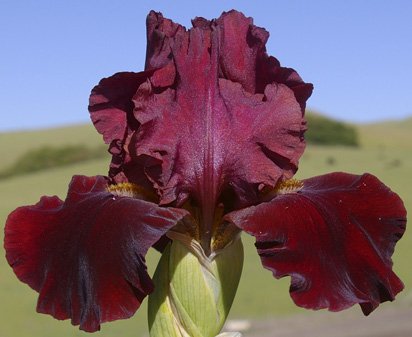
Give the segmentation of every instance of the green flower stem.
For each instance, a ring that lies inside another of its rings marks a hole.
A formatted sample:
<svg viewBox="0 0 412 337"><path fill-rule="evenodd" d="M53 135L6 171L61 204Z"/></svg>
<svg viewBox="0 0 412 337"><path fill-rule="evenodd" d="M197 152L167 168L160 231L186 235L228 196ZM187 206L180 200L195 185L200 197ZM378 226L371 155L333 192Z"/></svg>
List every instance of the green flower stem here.
<svg viewBox="0 0 412 337"><path fill-rule="evenodd" d="M149 296L148 311L149 328L151 337L214 337L218 335L224 324L231 306L238 286L243 264L243 246L239 236L223 249L214 253L209 258L205 255L199 243L188 237L178 233L174 233L172 242L165 250L160 260L153 278L155 285L155 291Z"/></svg>

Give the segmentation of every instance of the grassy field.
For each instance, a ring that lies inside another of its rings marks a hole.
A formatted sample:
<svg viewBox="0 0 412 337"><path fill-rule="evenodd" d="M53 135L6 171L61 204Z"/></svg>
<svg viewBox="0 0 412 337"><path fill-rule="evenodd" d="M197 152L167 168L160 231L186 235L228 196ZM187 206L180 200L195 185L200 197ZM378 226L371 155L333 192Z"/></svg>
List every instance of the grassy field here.
<svg viewBox="0 0 412 337"><path fill-rule="evenodd" d="M46 131L42 130L23 132L0 133L0 158L2 158L0 165L0 169L6 168L29 149L37 149L43 146L80 145L86 144L90 147L100 146L102 143L101 137L91 125L76 125L74 126L70 126L50 129Z"/></svg>
<svg viewBox="0 0 412 337"><path fill-rule="evenodd" d="M412 126L412 119L405 121L363 126L359 127L362 147L358 148L328 147L309 146L301 162L298 178L304 178L333 171L345 171L355 173L371 172L379 177L404 199L407 209L412 209L412 181L408 174L412 171L412 137L408 133ZM86 336L67 321L60 322L44 315L35 314L36 293L17 280L1 253L0 258L0 337L25 337ZM274 280L270 272L263 269L254 248L252 239L244 235L245 253L245 263L243 275L231 314L232 318L259 318L305 311L296 307L289 298L288 291L289 279ZM93 175L106 173L108 160L96 160L0 181L0 223L4 224L7 215L18 206L37 202L40 195L58 195L63 198L67 191L68 182L73 174ZM12 133L0 134L0 153L2 160L0 169L10 164L20 155L30 148L34 148L47 144L88 144L94 146L101 142L100 137L90 126L77 126L59 129L21 133ZM98 336L147 336L146 310L145 303L132 319L103 325L102 332L97 333ZM412 255L412 236L408 232L399 243L394 258L394 268L406 284L406 290L399 296L405 296L412 292L412 274L410 270L410 259ZM153 271L159 255L154 252L148 255L148 268ZM0 231L0 239L3 239L3 231Z"/></svg>

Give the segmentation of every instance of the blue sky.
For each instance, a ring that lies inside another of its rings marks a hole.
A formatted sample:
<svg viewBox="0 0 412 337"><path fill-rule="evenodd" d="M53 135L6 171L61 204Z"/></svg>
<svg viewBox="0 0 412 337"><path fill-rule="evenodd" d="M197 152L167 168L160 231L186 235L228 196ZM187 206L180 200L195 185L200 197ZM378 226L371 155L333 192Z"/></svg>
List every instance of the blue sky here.
<svg viewBox="0 0 412 337"><path fill-rule="evenodd" d="M325 114L347 121L366 122L387 119L397 119L412 116L412 24L411 19L412 1L390 0L302 1L155 1L55 0L51 1L41 0L34 1L0 0L0 130L16 130L88 122L87 102L91 88L102 78L119 71L139 71L143 69L146 45L145 18L150 9L160 11L167 17L188 27L192 17L201 16L211 19L219 16L222 11L235 8L254 18L255 24L266 28L271 34L267 47L269 53L279 59L282 65L295 68L305 81L314 83L315 90L307 105Z"/></svg>

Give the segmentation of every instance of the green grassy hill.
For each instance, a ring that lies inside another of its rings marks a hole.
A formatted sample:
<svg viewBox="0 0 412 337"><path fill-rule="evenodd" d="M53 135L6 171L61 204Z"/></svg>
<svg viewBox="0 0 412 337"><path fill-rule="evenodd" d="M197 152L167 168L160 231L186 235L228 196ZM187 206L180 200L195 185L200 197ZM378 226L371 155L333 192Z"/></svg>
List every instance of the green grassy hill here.
<svg viewBox="0 0 412 337"><path fill-rule="evenodd" d="M44 146L54 146L52 147L71 145L86 145L90 147L95 147L102 144L102 136L96 132L92 124L88 124L86 125L77 125L41 130L17 132L12 132L0 133L0 158L2 158L0 165L0 170L12 164L19 157L29 150L40 148Z"/></svg>
<svg viewBox="0 0 412 337"><path fill-rule="evenodd" d="M361 142L367 146L376 147L383 149L401 149L410 150L412 145L411 144L412 117L402 120L362 125L358 126L361 138Z"/></svg>
<svg viewBox="0 0 412 337"><path fill-rule="evenodd" d="M357 148L334 146L325 147L309 145L301 161L298 177L304 178L333 171L345 171L356 173L370 172L376 175L404 198L407 209L412 209L412 187L409 176L412 169L412 136L408 133L412 125L412 119L404 121L358 126L361 146ZM2 313L0 317L0 337L25 337L86 336L66 321L60 322L49 317L35 313L36 293L18 281L4 259L4 251L0 256L0 294ZM231 314L231 318L244 318L263 317L294 312L306 312L294 305L288 295L289 278L274 280L270 272L262 268L251 238L244 235L245 249L245 265L238 293ZM4 224L7 215L18 206L37 202L41 195L58 195L63 199L67 191L67 186L73 174L95 175L107 173L108 159L99 159L11 178L0 181L0 223ZM29 132L0 134L0 154L3 159L0 165L0 170L12 163L28 149L46 145L84 144L92 146L97 146L102 143L101 138L94 130L92 126L75 126L64 128ZM103 325L102 330L97 336L147 336L145 304L132 319ZM410 260L412 256L412 235L408 231L399 243L394 258L394 268L406 284L406 289L400 297L405 296L412 291L412 275L410 271ZM148 255L148 267L153 272L158 256L157 252ZM0 239L4 238L1 230Z"/></svg>

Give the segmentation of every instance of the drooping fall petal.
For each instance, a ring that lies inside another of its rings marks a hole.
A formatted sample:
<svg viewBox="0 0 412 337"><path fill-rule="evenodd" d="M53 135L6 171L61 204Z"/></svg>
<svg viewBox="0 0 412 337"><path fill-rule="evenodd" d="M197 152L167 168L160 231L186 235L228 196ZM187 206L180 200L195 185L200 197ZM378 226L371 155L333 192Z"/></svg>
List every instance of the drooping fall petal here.
<svg viewBox="0 0 412 337"><path fill-rule="evenodd" d="M146 295L153 291L153 284L146 271L145 258L146 251L187 213L183 210L162 208L151 202L120 196L107 192L107 183L104 177L93 177L75 176L70 185L67 198L64 202L57 197L43 197L36 205L20 207L9 215L5 229L5 246L7 260L20 280L39 292L37 310L42 313L47 313L58 319L71 319L72 324L80 325L80 329L91 332L98 330L101 323L129 317L133 315Z"/></svg>
<svg viewBox="0 0 412 337"><path fill-rule="evenodd" d="M275 277L291 276L291 296L297 305L307 308L316 309L327 308L333 311L339 311L359 302L364 313L369 314L382 302L394 299L395 295L403 289L403 284L391 269L392 265L391 257L395 244L404 233L406 222L406 211L400 198L375 177L368 174L359 176L342 173L334 173L302 181L303 188L292 191L285 191L268 202L229 214L227 219L256 238L256 246L264 267L272 271Z"/></svg>
<svg viewBox="0 0 412 337"><path fill-rule="evenodd" d="M251 21L238 12L232 11L213 21L198 18L193 21L193 28L188 30L153 12L148 16L148 52L147 67L174 67L176 76L172 86L159 88L150 77L150 88L142 84L135 98L135 115L140 124L135 146L137 155L154 158L153 166L147 166L145 171L162 195L162 204L176 201L179 205L190 195L200 205L204 213L210 213L224 189L233 189L240 205L249 204L256 199L259 187L266 185L274 186L280 178L291 177L296 171L299 158L305 147L303 135L306 128L299 102L286 82L276 82L275 78L265 84L261 93L255 90L258 75L254 66L258 56L264 53L265 38L256 43L250 40L250 32L257 29ZM241 28L236 40L232 37L236 27Z"/></svg>

